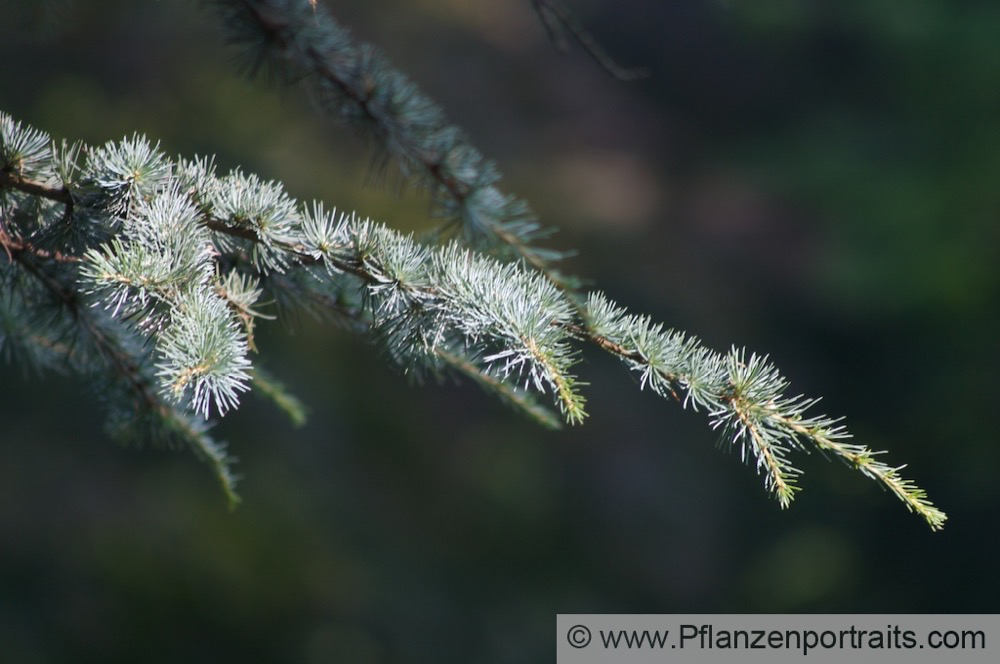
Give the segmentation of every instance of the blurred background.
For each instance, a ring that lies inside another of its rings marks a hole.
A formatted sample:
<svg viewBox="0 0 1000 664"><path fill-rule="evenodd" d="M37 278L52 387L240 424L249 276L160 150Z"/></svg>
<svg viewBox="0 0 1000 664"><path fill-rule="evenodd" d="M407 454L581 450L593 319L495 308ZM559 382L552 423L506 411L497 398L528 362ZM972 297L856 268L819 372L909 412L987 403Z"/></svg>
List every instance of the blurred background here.
<svg viewBox="0 0 1000 664"><path fill-rule="evenodd" d="M241 461L243 507L231 514L209 471L189 453L116 448L102 433L102 414L87 385L70 376L26 374L18 365L0 367L0 659L12 662L552 662L556 612L997 612L1000 608L998 525L1000 449L995 421L1000 272L1000 4L990 1L566 0L621 65L648 67L649 79L617 82L581 52L557 54L527 0L345 0L328 4L336 17L389 53L505 173L503 188L527 199L545 222L562 229L550 244L580 250L568 266L622 303L725 349L734 343L770 355L800 393L824 396L823 412L845 416L858 441L889 452L951 517L937 534L874 483L816 453L802 460L804 489L791 509L782 512L736 455L720 452L705 418L645 392L612 357L588 351L581 366L591 415L584 426L553 433L521 420L468 384L411 386L364 340L308 321L261 330L259 360L307 403L311 417L299 430L254 396L216 428ZM0 109L57 137L99 143L142 131L170 154L216 154L223 170L237 165L284 183L293 195L359 211L408 231L431 227L426 196L370 177L370 153L362 141L314 113L301 91L241 78L214 18L193 2L56 2L39 18L39 2L0 0Z"/></svg>

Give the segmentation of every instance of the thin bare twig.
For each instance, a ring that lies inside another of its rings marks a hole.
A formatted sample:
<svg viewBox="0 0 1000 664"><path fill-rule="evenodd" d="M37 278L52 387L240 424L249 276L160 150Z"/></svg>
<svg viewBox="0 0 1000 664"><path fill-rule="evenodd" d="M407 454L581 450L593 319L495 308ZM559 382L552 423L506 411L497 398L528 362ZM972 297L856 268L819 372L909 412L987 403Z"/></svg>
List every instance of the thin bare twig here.
<svg viewBox="0 0 1000 664"><path fill-rule="evenodd" d="M533 5L546 31L556 47L561 52L568 52L569 48L567 33L597 62L600 67L617 79L623 81L632 81L648 77L652 74L648 68L625 68L618 65L615 61L582 24L577 17L557 0L532 0Z"/></svg>

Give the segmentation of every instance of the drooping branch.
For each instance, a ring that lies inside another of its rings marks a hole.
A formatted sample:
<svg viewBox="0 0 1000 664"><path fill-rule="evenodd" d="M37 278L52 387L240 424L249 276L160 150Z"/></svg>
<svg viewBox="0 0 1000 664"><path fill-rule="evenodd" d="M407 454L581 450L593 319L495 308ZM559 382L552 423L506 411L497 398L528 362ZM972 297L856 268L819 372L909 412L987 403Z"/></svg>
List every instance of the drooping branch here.
<svg viewBox="0 0 1000 664"><path fill-rule="evenodd" d="M5 233L0 233L0 241L7 251L7 255L58 301L117 379L131 396L136 406L136 412L144 412L159 420L167 435L166 443L176 438L183 442L211 466L223 489L230 507L235 508L241 500L235 490L236 480L230 469L231 460L225 452L225 445L214 440L208 436L204 425L179 412L162 400L143 368L142 362L123 346L113 333L97 322L91 309L83 303L78 292L48 272L45 262L78 264L81 258L35 249L26 243L8 240ZM22 191L46 197L45 190L22 181L18 185ZM80 353L71 346L65 346L61 349L64 354Z"/></svg>
<svg viewBox="0 0 1000 664"><path fill-rule="evenodd" d="M806 413L820 400L786 395L789 383L766 359L735 348L723 356L705 347L696 339L654 323L648 317L631 315L598 292L588 297L584 325L577 334L617 357L640 376L640 385L695 409L706 409L713 428L723 430L723 441L740 446L744 459L753 458L765 478L765 484L776 496L783 507L788 506L798 490L797 480L801 472L788 461L787 453L812 449L831 453L887 488L911 510L926 520L934 531L942 528L948 516L929 501L924 490L899 475L901 467L892 467L874 459L882 453L865 446L844 442L851 437L840 419Z"/></svg>
<svg viewBox="0 0 1000 664"><path fill-rule="evenodd" d="M295 201L277 184L235 171L219 178L208 161L171 161L139 137L85 151L79 184L42 185L50 179L25 175L3 180L0 195L20 212L18 226L42 235L63 216L45 206L67 205L64 199L88 201L87 216L100 219L111 232L80 255L38 249L8 232L4 245L11 259L59 300L141 407L212 463L231 493L231 480L221 448L203 434L210 404L221 414L237 406L237 396L251 379L248 341L262 284L280 298L285 290L294 298L299 275L307 275L315 290L306 289L304 297L338 313L369 333L406 372L438 372L442 367L473 378L480 386L544 423L553 421L531 393L550 393L566 421L578 423L586 416L574 371L581 341L614 354L639 375L640 386L708 413L711 426L763 475L766 488L786 507L794 496L800 471L791 464L790 453L817 449L835 455L889 489L937 530L946 518L917 486L874 458L880 453L844 441L850 436L837 419L806 414L817 401L787 394L788 383L766 359L734 348L725 355L711 351L694 338L629 313L597 292L581 308L542 275L513 262L505 264L458 246L425 246L380 224ZM155 360L121 344L128 335L155 336ZM37 149L32 166L39 174L54 172L52 152ZM84 295L103 303L110 315L97 322L94 308L82 305ZM2 117L4 130L16 138L29 131ZM185 411L190 408L203 417L193 420Z"/></svg>

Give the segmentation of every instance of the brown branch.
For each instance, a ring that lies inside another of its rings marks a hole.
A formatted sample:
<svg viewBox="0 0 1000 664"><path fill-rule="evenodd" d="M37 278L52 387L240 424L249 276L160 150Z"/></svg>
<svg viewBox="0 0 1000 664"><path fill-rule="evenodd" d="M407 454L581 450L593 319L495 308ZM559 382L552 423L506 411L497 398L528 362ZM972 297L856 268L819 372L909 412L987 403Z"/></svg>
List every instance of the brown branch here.
<svg viewBox="0 0 1000 664"><path fill-rule="evenodd" d="M34 196L60 203L66 206L65 216L71 218L74 204L70 191L64 187L52 187L27 179L8 171L0 170L0 189L13 189ZM49 250L37 247L26 240L12 236L7 229L5 224L0 223L0 242L9 259L13 259L15 253L26 253L41 259L52 260L59 263L76 263L80 261L80 257L55 250Z"/></svg>
<svg viewBox="0 0 1000 664"><path fill-rule="evenodd" d="M221 220L206 214L201 220L207 228L217 232L256 243L262 243L258 235L254 230L249 228L232 226ZM351 274L369 283L377 281L374 276L358 263L341 260L336 258L326 257L327 261L337 269ZM313 265L318 264L322 261L300 243L277 242L275 245L296 256L300 263L304 265Z"/></svg>
<svg viewBox="0 0 1000 664"><path fill-rule="evenodd" d="M630 350L621 345L582 326L573 324L565 327L574 337L593 344L611 354L623 359L645 364L647 360L641 353L635 350ZM657 370L657 373L669 383L671 396L678 402L683 401L677 392L679 388L679 376L673 373Z"/></svg>
<svg viewBox="0 0 1000 664"><path fill-rule="evenodd" d="M335 87L338 91L357 105L366 119L374 125L379 126L378 116L371 109L369 95L351 86L349 82L340 78L328 64L324 55L315 46L307 46L303 52L310 62L313 71ZM404 145L405 157L417 164L457 202L461 205L472 192L469 186L447 175L439 156L430 154L418 145L410 143ZM491 226L491 230L498 239L511 248L531 267L545 275L553 284L566 293L572 293L574 289L571 284L550 268L542 258L517 236L498 226ZM282 52L287 53L294 45L286 33L289 26L279 18L268 12L251 0L243 0L242 4L266 35Z"/></svg>
<svg viewBox="0 0 1000 664"><path fill-rule="evenodd" d="M67 254L57 250L49 250L39 248L24 240L12 238L4 228L0 226L0 246L3 247L9 258L13 258L15 254L28 254L41 259L51 260L60 263L65 263L70 264L79 263L82 259L78 256Z"/></svg>
<svg viewBox="0 0 1000 664"><path fill-rule="evenodd" d="M567 31L585 51L589 55L597 62L599 66L620 81L631 81L648 77L651 72L645 68L624 68L617 64L606 51L572 13L556 0L532 0L533 5L546 31L558 50L562 52L568 52Z"/></svg>
<svg viewBox="0 0 1000 664"><path fill-rule="evenodd" d="M310 45L304 51L311 63L313 70L359 107L367 120L377 125L378 117L372 111L370 105L370 96L364 95L338 76L328 65L323 54ZM449 195L461 203L466 199L470 192L468 186L446 175L440 161L429 158L416 146L408 145L408 157L419 163L430 176L445 188ZM275 43L281 51L287 52L293 43L286 34L288 25L273 15L267 15L258 4L249 0L243 0L242 4L265 32L269 40Z"/></svg>
<svg viewBox="0 0 1000 664"><path fill-rule="evenodd" d="M26 179L19 175L6 170L0 170L0 188L13 188L32 195L42 197L72 207L74 203L70 191L65 187L52 187Z"/></svg>

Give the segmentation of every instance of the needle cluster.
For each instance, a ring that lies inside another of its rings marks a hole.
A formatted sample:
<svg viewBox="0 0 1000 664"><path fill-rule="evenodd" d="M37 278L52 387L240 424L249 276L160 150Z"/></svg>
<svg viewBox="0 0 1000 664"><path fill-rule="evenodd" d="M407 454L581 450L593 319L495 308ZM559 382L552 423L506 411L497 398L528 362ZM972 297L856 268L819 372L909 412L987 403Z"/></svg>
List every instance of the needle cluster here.
<svg viewBox="0 0 1000 664"><path fill-rule="evenodd" d="M219 175L211 158L171 158L145 137L135 136L100 146L60 143L0 112L0 353L36 367L72 371L92 378L107 404L109 430L123 440L187 446L212 466L232 504L237 501L227 448L207 435L211 419L237 409L244 393L254 387L300 421L301 405L251 362L256 324L263 319L306 314L329 318L373 340L402 371L419 376L460 375L547 427L581 423L587 415L577 371L581 348L591 345L617 356L638 378L639 386L705 414L725 447L732 448L763 477L765 488L786 508L800 488L793 454L815 450L838 458L883 485L937 530L947 519L917 486L865 445L853 444L841 420L812 413L818 400L788 393L789 383L765 357L737 348L719 354L692 337L624 309L601 293L586 293L551 267L558 253L533 246L544 233L523 202L498 190L499 173L416 87L371 46L357 43L317 5L307 0L212 0L212 4L249 62L311 85L322 109L365 131L415 181L432 192L439 214L461 223L462 234L429 244L360 216L294 200L279 183L237 170ZM263 302L274 303L275 314L265 314Z"/></svg>

